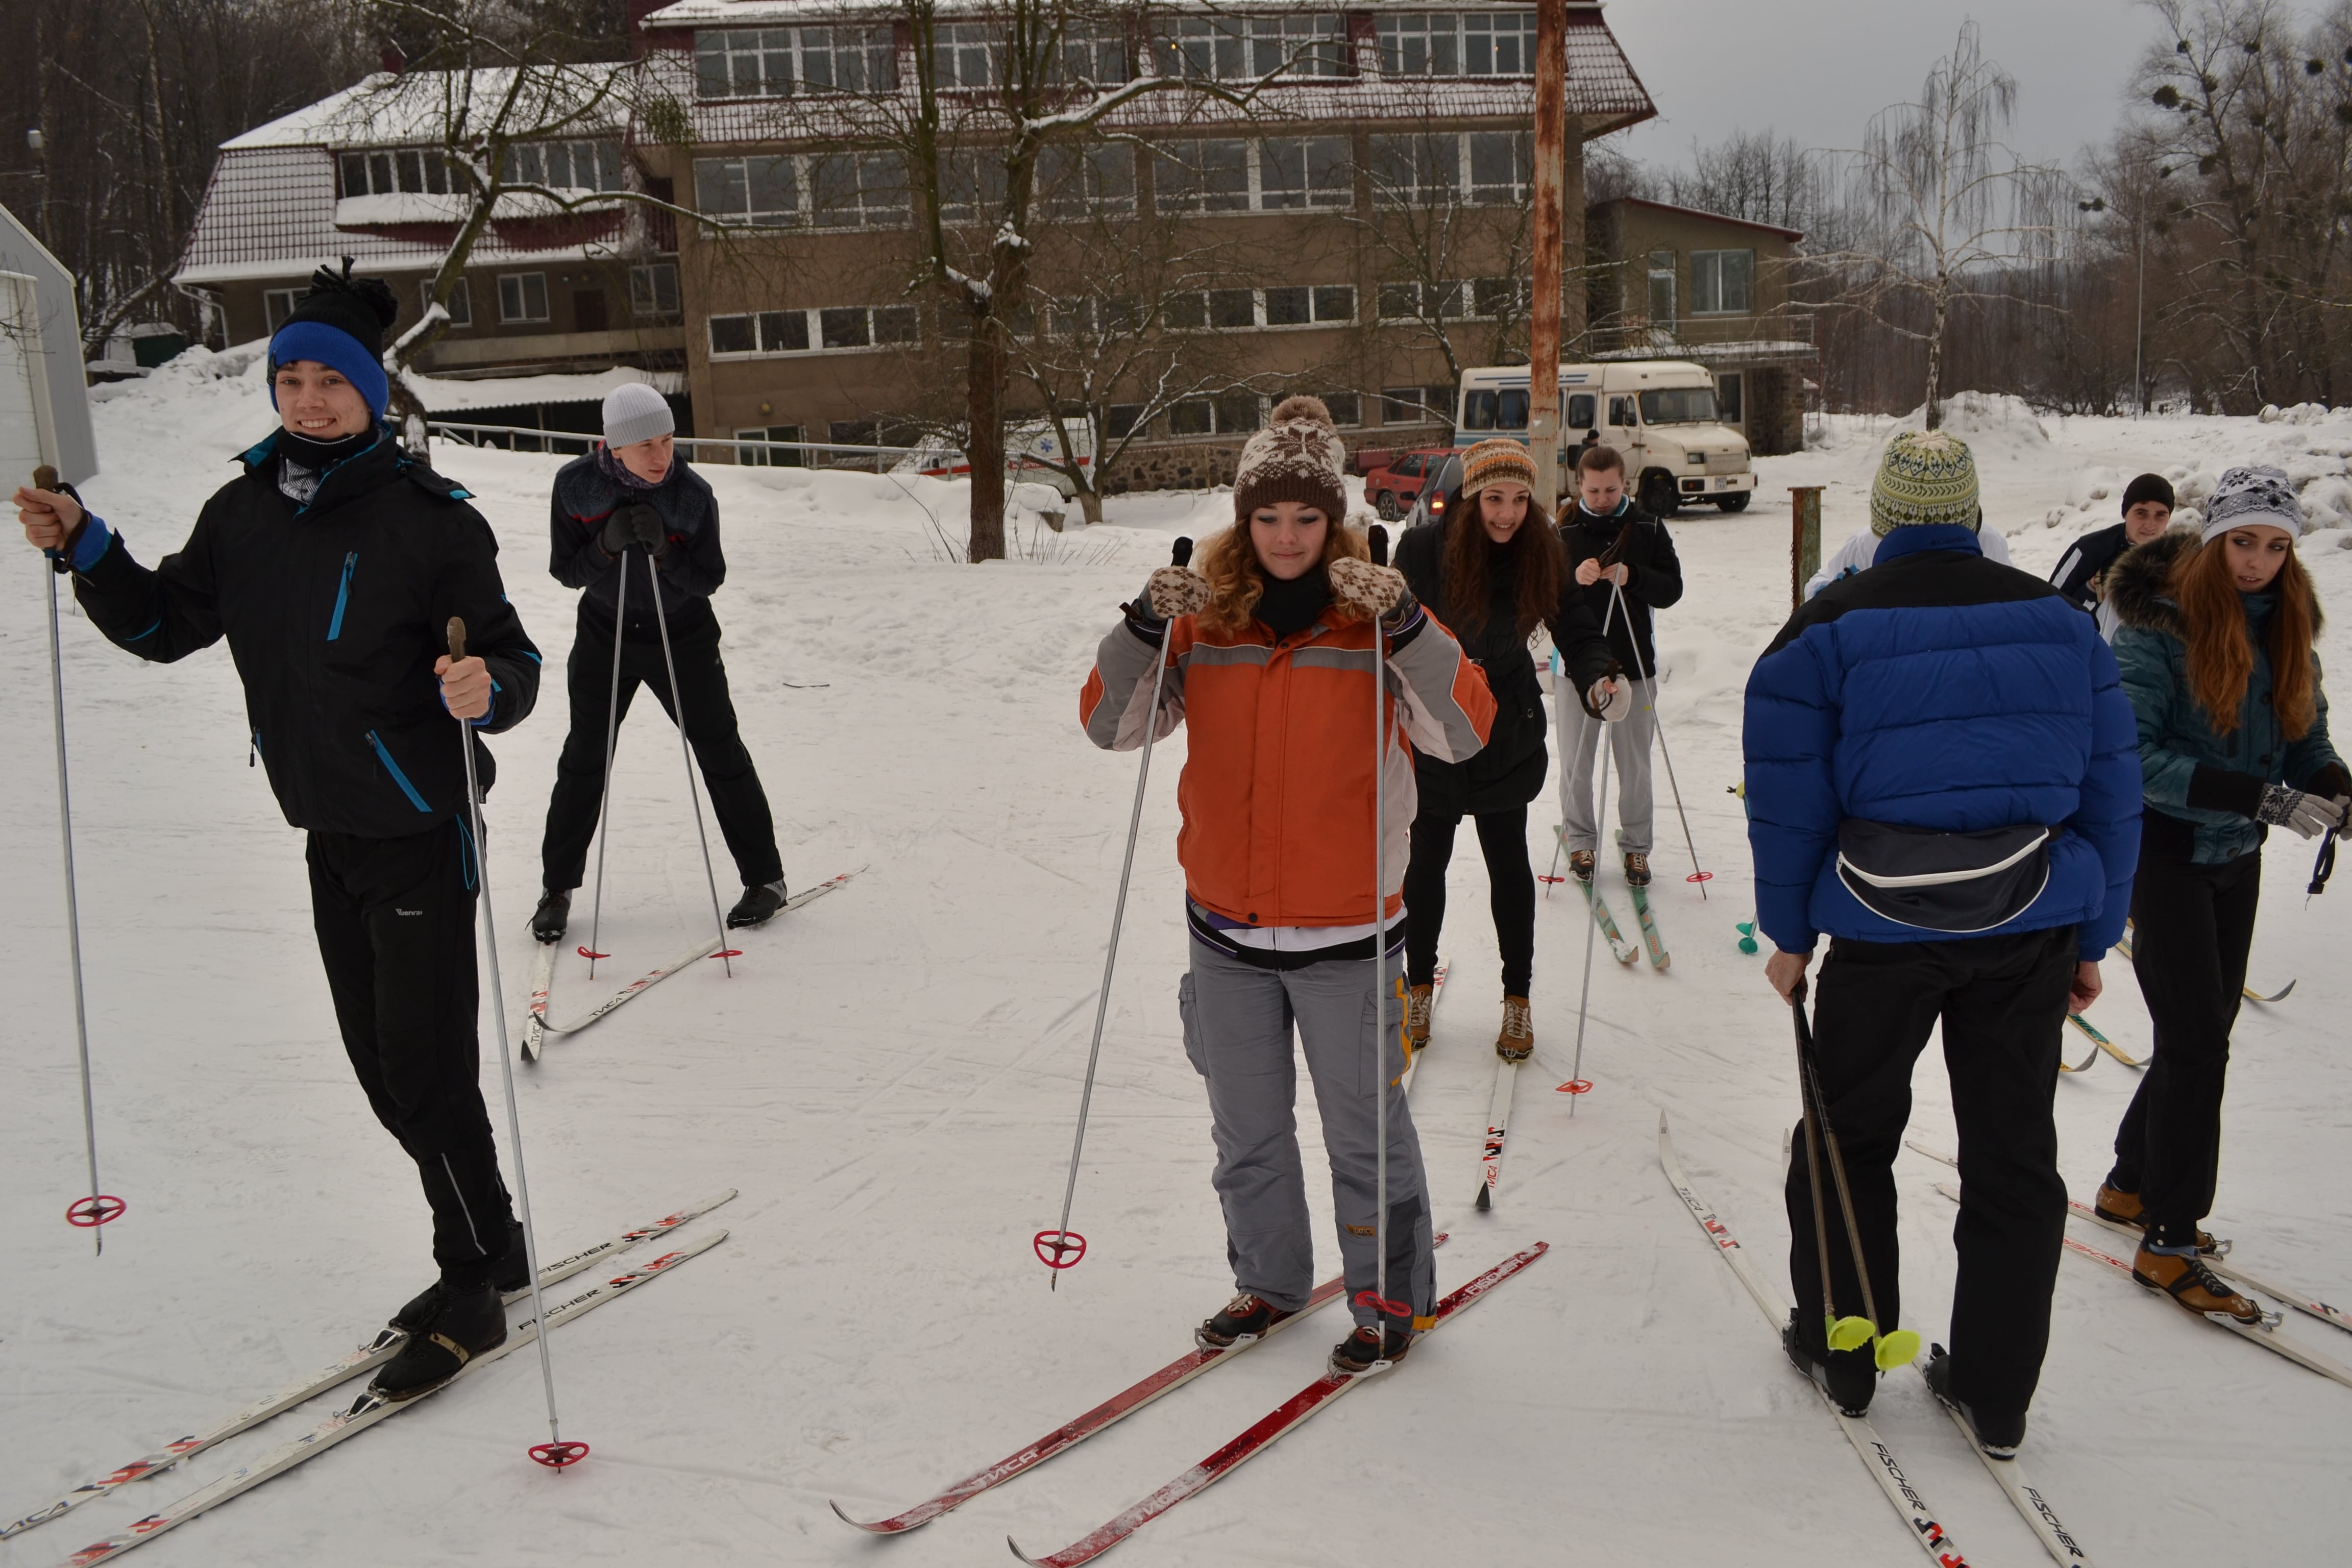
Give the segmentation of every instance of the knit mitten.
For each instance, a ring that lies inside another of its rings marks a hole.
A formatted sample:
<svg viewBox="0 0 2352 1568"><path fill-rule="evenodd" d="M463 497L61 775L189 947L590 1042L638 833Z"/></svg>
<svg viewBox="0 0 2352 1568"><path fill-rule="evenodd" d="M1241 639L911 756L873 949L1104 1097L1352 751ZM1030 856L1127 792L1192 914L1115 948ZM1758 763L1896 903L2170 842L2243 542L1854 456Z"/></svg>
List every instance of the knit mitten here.
<svg viewBox="0 0 2352 1568"><path fill-rule="evenodd" d="M1326 572L1334 600L1354 618L1370 620L1379 616L1393 630L1417 607L1402 574L1392 568L1377 566L1352 557L1343 556L1330 562Z"/></svg>

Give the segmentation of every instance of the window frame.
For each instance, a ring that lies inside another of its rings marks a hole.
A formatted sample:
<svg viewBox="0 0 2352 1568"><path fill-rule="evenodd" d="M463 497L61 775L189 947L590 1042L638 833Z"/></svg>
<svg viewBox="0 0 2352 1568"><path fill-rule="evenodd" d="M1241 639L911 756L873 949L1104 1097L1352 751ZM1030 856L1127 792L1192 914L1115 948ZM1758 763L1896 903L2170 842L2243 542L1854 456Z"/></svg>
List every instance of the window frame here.
<svg viewBox="0 0 2352 1568"><path fill-rule="evenodd" d="M1158 312L1164 331L1191 332L1279 331L1328 330L1354 324L1355 285L1349 284L1300 284L1263 287L1187 290L1172 292L1160 298ZM1307 320L1290 321L1274 321L1270 294L1301 289L1307 294ZM1243 294L1250 297L1251 316L1248 321L1217 321L1218 300L1223 297L1228 308ZM1350 312L1345 316L1328 316L1321 313L1330 296L1346 293ZM1180 302L1199 301L1198 321L1185 309L1182 321L1171 320Z"/></svg>
<svg viewBox="0 0 2352 1568"><path fill-rule="evenodd" d="M1356 77L1355 45L1348 31L1348 12L1328 12L1244 16L1227 14L1161 17L1150 43L1158 74L1194 80L1248 83L1265 76L1289 58L1290 68L1279 69L1279 79L1339 80Z"/></svg>
<svg viewBox="0 0 2352 1568"><path fill-rule="evenodd" d="M1690 252L1692 280L1690 313L1694 316L1743 316L1754 314L1755 274L1755 250L1751 247L1730 247ZM1739 300L1737 305L1727 303L1725 262L1733 258L1739 258ZM1707 302L1711 293L1715 302L1711 307Z"/></svg>
<svg viewBox="0 0 2352 1568"><path fill-rule="evenodd" d="M551 322L550 301L547 288L547 274L542 271L504 272L498 275L499 325L542 325ZM538 295L538 314L527 314L530 305L529 295L535 284ZM518 309L513 314L509 311L509 286L514 284Z"/></svg>
<svg viewBox="0 0 2352 1568"><path fill-rule="evenodd" d="M698 28L693 58L695 102L717 102L807 96L829 92L888 93L897 88L897 51L889 28L840 25L793 26L772 27L724 26ZM748 89L739 86L733 60L746 56L758 58L755 79ZM726 91L707 91L713 79L706 63L714 57L725 61ZM845 56L856 60L859 82L844 86L840 66ZM824 81L812 84L807 62L819 57L825 60ZM785 64L782 80L774 79L769 65L779 58ZM824 35L822 42L813 44L810 35ZM756 40L739 47L741 39Z"/></svg>
<svg viewBox="0 0 2352 1568"><path fill-rule="evenodd" d="M263 289L262 297L266 331L272 335L289 318L303 291L299 288Z"/></svg>
<svg viewBox="0 0 2352 1568"><path fill-rule="evenodd" d="M509 143L503 150L499 177L502 184L541 185L551 190L607 194L626 190L625 169L618 138L582 138L533 139ZM580 174L584 158L596 183L583 186L573 178L559 181L548 178L550 149L563 149L564 174L571 178ZM536 174L524 165L536 163Z"/></svg>
<svg viewBox="0 0 2352 1568"><path fill-rule="evenodd" d="M861 304L835 307L804 307L789 310L718 312L705 317L704 348L713 363L764 359L880 353L922 342L919 310L913 304ZM716 338L723 322L730 332L738 322L748 323L752 346L747 349L719 349ZM860 342L834 342L827 327L830 317L845 337L854 330L864 333ZM853 330L851 316L862 319Z"/></svg>
<svg viewBox="0 0 2352 1568"><path fill-rule="evenodd" d="M445 306L449 318L448 331L469 330L473 322L470 302L470 276L461 275L455 282ZM419 281L420 311L429 305L434 279L427 277Z"/></svg>
<svg viewBox="0 0 2352 1568"><path fill-rule="evenodd" d="M677 261L658 260L631 265L629 271L629 297L632 321L676 321L682 319L682 299ZM668 303L666 309L662 304L662 279L667 278Z"/></svg>
<svg viewBox="0 0 2352 1568"><path fill-rule="evenodd" d="M727 227L819 232L882 232L912 226L911 189L899 164L895 186L887 183L896 156L887 152L754 153L693 159L694 210ZM752 178L756 167L769 194L788 194L790 206L760 205L755 203ZM742 205L731 209L714 205L710 196L715 186L720 195L740 192ZM830 199L827 193L848 192L847 202ZM869 174L882 173L883 182L868 184ZM845 169L852 174L845 183L840 177ZM856 221L840 221L845 215L855 215Z"/></svg>
<svg viewBox="0 0 2352 1568"><path fill-rule="evenodd" d="M1531 79L1536 61L1537 13L1530 11L1460 12L1433 11L1374 16L1374 36L1381 73L1384 78L1430 78L1443 79ZM1407 62L1411 39L1420 38L1422 65L1417 68ZM1510 68L1495 68L1495 60L1505 52L1516 52L1518 63ZM1483 52L1487 68L1473 68L1473 56ZM1451 64L1441 69L1435 62L1441 52L1450 57ZM1496 47L1498 42L1508 39L1508 51ZM1482 49L1473 39L1485 39Z"/></svg>
<svg viewBox="0 0 2352 1568"><path fill-rule="evenodd" d="M1154 211L1162 216L1202 217L1350 211L1357 205L1349 137L1319 135L1286 137L1192 137L1175 139L1153 149ZM1239 147L1241 154L1238 171L1188 163L1183 151L1205 152L1212 147ZM1194 176L1237 172L1242 176L1240 189L1209 189ZM1298 184L1268 184L1269 175L1287 175L1282 165L1286 153L1295 158Z"/></svg>

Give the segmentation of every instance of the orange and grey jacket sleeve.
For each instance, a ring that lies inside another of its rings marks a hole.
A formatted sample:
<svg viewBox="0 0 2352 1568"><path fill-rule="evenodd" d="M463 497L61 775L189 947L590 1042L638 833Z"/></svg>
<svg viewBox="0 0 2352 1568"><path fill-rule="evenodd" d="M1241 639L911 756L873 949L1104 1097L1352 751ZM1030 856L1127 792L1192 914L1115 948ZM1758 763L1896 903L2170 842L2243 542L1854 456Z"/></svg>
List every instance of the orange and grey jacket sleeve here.
<svg viewBox="0 0 2352 1568"><path fill-rule="evenodd" d="M1482 670L1465 656L1459 643L1441 624L1431 618L1408 644L1392 647L1386 666L1398 685L1397 700L1400 725L1416 751L1441 762L1464 763L1485 747L1496 707Z"/></svg>
<svg viewBox="0 0 2352 1568"><path fill-rule="evenodd" d="M1115 751L1133 750L1141 746L1152 700L1155 661L1175 656L1166 645L1148 642L1123 619L1102 638L1095 666L1082 692L1080 719L1088 739L1100 749ZM1154 731L1155 740L1170 733L1182 721L1183 670L1180 660L1160 679L1160 701Z"/></svg>

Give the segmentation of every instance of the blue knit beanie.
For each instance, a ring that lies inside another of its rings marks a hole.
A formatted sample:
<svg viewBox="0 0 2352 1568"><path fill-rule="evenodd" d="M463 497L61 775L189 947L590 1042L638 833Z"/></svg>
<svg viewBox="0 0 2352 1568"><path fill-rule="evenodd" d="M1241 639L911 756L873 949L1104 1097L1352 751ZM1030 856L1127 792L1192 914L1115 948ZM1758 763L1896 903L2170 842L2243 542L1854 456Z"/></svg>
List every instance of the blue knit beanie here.
<svg viewBox="0 0 2352 1568"><path fill-rule="evenodd" d="M323 266L313 274L310 289L273 335L268 347L272 405L276 406L275 372L279 366L305 360L323 364L343 375L362 395L375 419L383 419L388 401L388 380L381 362L383 331L397 320L399 305L388 286L378 279L352 277L352 258L343 258L341 271Z"/></svg>

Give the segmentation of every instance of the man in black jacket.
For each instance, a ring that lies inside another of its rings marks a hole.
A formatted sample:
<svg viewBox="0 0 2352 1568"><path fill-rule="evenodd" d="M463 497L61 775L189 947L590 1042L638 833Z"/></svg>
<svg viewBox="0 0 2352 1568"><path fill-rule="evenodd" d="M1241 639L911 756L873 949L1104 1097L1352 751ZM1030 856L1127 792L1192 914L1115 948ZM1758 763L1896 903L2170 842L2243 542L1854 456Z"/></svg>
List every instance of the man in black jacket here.
<svg viewBox="0 0 2352 1568"><path fill-rule="evenodd" d="M2069 547L2049 579L2071 603L2099 618L2102 633L2111 643L2117 622L2103 609L2105 571L2128 548L2152 541L2168 529L2175 505L2174 490L2165 477L2148 472L2137 477L2126 487L2121 502L2122 521L2084 535Z"/></svg>
<svg viewBox="0 0 2352 1568"><path fill-rule="evenodd" d="M210 498L183 548L151 569L134 561L121 537L66 494L20 489L15 497L28 541L48 552L96 627L115 644L152 662L173 662L226 637L246 690L253 745L289 824L306 831L315 930L347 1053L377 1117L415 1163L432 1212L438 1280L392 1320L412 1336L375 1384L396 1399L424 1393L507 1337L500 1291L527 1285L527 1266L479 1088L474 908L479 864L467 822L463 745L473 748L485 791L495 769L478 735L507 730L530 712L539 685L539 657L502 590L495 538L461 488L404 454L382 421L388 385L377 354L398 304L379 279L351 279L347 260L341 275L325 268L270 342L271 387L282 428L242 454L243 472ZM445 627L454 616L467 624L468 658L449 658Z"/></svg>
<svg viewBox="0 0 2352 1568"><path fill-rule="evenodd" d="M538 941L553 943L565 934L571 894L581 883L604 789L608 742L642 681L687 735L745 890L725 919L730 928L762 924L783 906L786 889L770 805L740 730L719 648L720 627L709 599L726 578L717 504L709 485L674 452L674 416L662 395L646 384L626 384L607 395L604 408L604 444L558 471L551 496L551 574L566 587L583 589L566 678L572 723L561 754L542 845L543 894L531 925ZM665 622L684 716L675 710L662 638Z"/></svg>
<svg viewBox="0 0 2352 1568"><path fill-rule="evenodd" d="M1612 652L1632 682L1632 710L1622 722L1603 725L1573 702L1555 702L1560 748L1563 836L1573 873L1586 882L1593 877L1601 827L1592 805L1595 751L1605 728L1617 768L1621 849L1628 884L1643 888L1652 879L1647 856L1654 845L1652 746L1655 731L1656 657L1653 635L1653 611L1677 604L1685 590L1677 556L1664 523L1635 510L1626 492L1622 456L1609 445L1596 445L1578 460L1578 501L1559 528L1566 552L1596 621L1605 624Z"/></svg>

